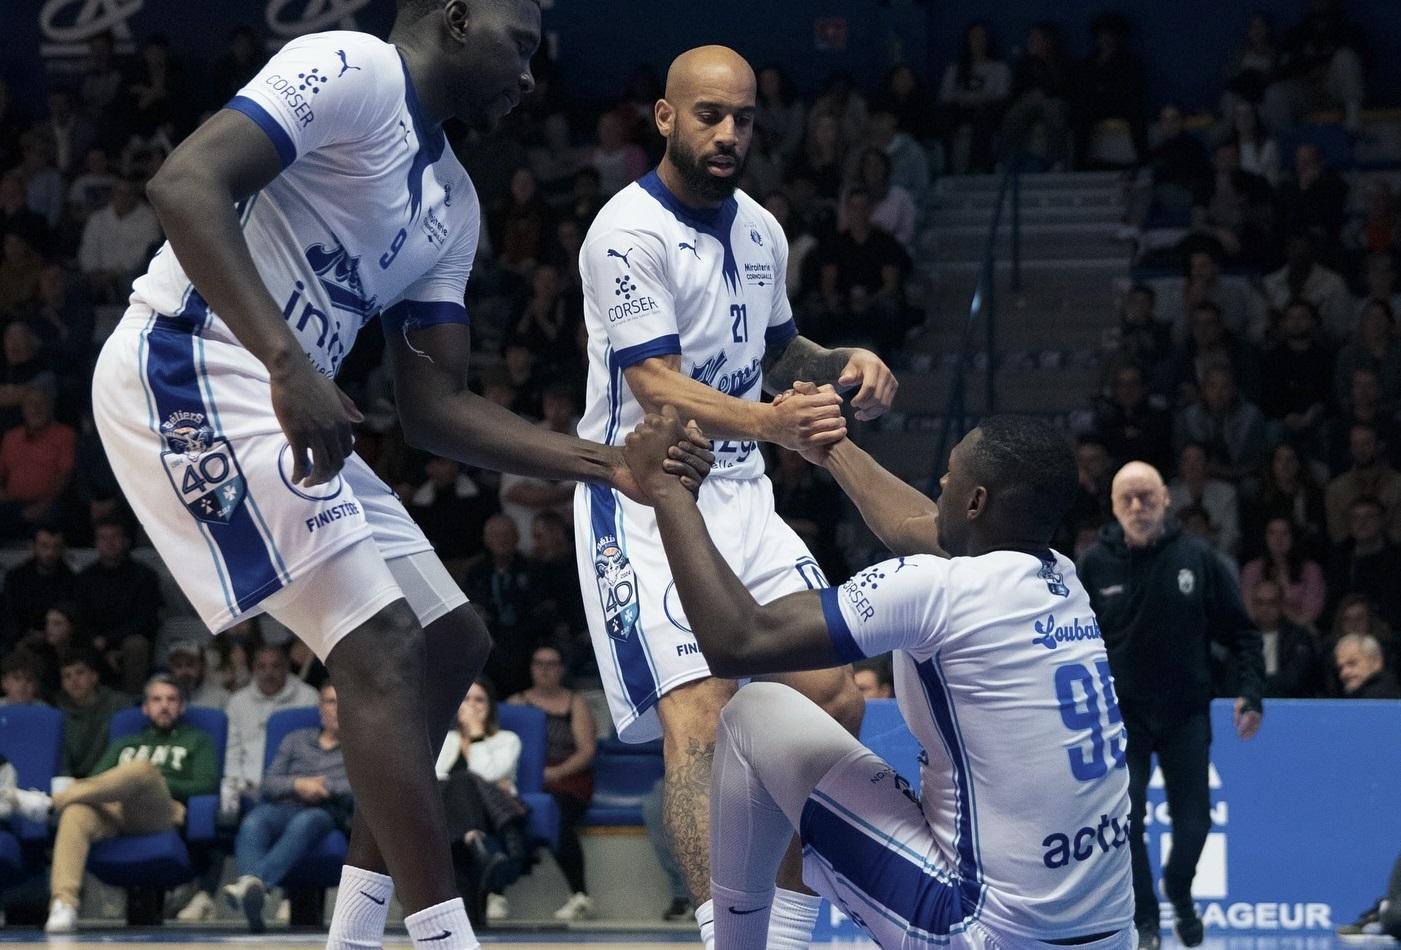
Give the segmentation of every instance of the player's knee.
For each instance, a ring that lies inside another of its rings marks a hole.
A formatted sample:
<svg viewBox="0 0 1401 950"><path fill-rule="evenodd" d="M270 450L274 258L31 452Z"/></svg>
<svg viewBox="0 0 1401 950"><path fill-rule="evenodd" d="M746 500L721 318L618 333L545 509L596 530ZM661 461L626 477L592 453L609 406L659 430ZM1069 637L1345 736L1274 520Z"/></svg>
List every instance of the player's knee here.
<svg viewBox="0 0 1401 950"><path fill-rule="evenodd" d="M767 682L753 682L737 692L720 713L721 727L733 731L746 731L761 723L765 714L772 714L794 691L780 684Z"/></svg>
<svg viewBox="0 0 1401 950"><path fill-rule="evenodd" d="M403 601L396 601L381 610L342 639L330 652L328 667L337 686L353 701L348 705L392 694L422 682L425 659L425 635L412 612Z"/></svg>

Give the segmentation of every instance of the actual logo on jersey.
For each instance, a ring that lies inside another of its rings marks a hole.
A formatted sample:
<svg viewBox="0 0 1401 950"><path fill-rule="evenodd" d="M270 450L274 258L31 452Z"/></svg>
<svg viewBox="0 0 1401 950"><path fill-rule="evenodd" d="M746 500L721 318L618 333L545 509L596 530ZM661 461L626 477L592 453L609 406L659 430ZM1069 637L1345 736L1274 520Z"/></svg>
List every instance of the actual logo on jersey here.
<svg viewBox="0 0 1401 950"><path fill-rule="evenodd" d="M1037 576L1046 582L1049 592L1059 597L1068 597L1070 592L1068 586L1064 584L1064 579L1062 574L1056 570L1056 566L1053 560L1042 558L1042 566Z"/></svg>
<svg viewBox="0 0 1401 950"><path fill-rule="evenodd" d="M750 230L750 236L753 243L761 247L763 246L763 240L761 235L757 228L751 225Z"/></svg>
<svg viewBox="0 0 1401 950"><path fill-rule="evenodd" d="M1050 650L1055 650L1058 644L1087 640L1101 640L1101 631L1096 619L1092 617L1083 621L1079 618L1073 618L1069 624L1057 625L1055 615L1050 613L1044 620L1034 621L1033 626L1037 636L1030 641L1035 645L1043 646Z"/></svg>
<svg viewBox="0 0 1401 950"><path fill-rule="evenodd" d="M1042 839L1041 846L1044 850L1042 859L1044 866L1052 870L1066 867L1073 862L1080 862L1088 860L1097 854L1105 854L1128 845L1129 818L1102 814L1096 825L1087 825L1073 832L1055 832Z"/></svg>
<svg viewBox="0 0 1401 950"><path fill-rule="evenodd" d="M603 607L605 628L609 636L620 641L627 641L635 630L640 614L635 573L629 560L614 536L605 536L596 542L595 570L600 599Z"/></svg>
<svg viewBox="0 0 1401 950"><path fill-rule="evenodd" d="M195 412L177 411L170 416L160 427L162 435L170 449L183 455L192 460L205 452L214 439L211 427L206 423L204 414Z"/></svg>
<svg viewBox="0 0 1401 950"><path fill-rule="evenodd" d="M1185 596L1191 595L1194 591L1196 582L1195 575L1190 569L1183 568L1178 573L1177 580L1180 592Z"/></svg>
<svg viewBox="0 0 1401 950"><path fill-rule="evenodd" d="M246 496L246 481L227 438L207 437L202 432L192 439L188 433L180 433L181 449L162 451L162 461L171 484L184 506L199 521L210 524L228 524ZM176 444L171 435L166 435L168 444ZM199 452L189 451L197 444Z"/></svg>

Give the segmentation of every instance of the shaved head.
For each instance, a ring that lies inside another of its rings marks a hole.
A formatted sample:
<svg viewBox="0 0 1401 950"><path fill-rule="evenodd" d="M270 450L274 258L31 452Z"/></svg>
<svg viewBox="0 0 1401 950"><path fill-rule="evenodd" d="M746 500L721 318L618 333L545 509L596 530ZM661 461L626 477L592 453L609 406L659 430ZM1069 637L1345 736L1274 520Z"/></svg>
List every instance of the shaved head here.
<svg viewBox="0 0 1401 950"><path fill-rule="evenodd" d="M1153 465L1140 461L1126 463L1114 476L1111 487L1111 498L1113 514L1123 530L1126 542L1133 547L1145 547L1155 542L1162 533L1169 502L1169 494L1160 473Z"/></svg>
<svg viewBox="0 0 1401 950"><path fill-rule="evenodd" d="M730 198L738 187L752 138L757 92L756 75L746 60L733 50L722 46L705 46L686 51L673 61L667 74L664 98L655 103L655 118L659 132L667 142L667 151L658 172L664 183L685 205L714 207Z"/></svg>
<svg viewBox="0 0 1401 950"><path fill-rule="evenodd" d="M664 96L674 107L683 108L698 97L701 91L709 87L728 88L740 92L747 88L751 99L755 96L757 84L755 74L749 63L735 51L725 46L712 45L695 48L682 53L671 63L667 74Z"/></svg>

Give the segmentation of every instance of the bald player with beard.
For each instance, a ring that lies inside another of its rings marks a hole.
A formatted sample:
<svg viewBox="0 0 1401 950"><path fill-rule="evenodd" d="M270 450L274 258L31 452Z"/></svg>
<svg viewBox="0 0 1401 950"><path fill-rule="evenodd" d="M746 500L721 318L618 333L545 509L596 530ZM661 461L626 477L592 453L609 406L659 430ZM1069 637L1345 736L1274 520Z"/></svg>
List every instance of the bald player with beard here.
<svg viewBox="0 0 1401 950"><path fill-rule="evenodd" d="M1082 558L1077 569L1101 628L1127 734L1130 804L1130 845L1140 950L1157 950L1160 942L1159 906L1144 835L1147 784L1157 755L1172 818L1173 848L1163 872L1163 892L1173 906L1176 934L1184 946L1196 946L1203 941L1203 926L1192 901L1191 884L1211 825L1208 780L1212 688L1211 647L1213 639L1229 651L1235 690L1235 726L1240 739L1251 739L1261 725L1264 666L1261 636L1246 612L1237 585L1207 542L1183 533L1177 520L1167 518L1168 490L1154 466L1136 460L1123 466L1112 480L1111 497L1115 521L1101 529L1099 541Z"/></svg>
<svg viewBox="0 0 1401 950"><path fill-rule="evenodd" d="M835 443L846 435L840 395L831 388L765 405L759 392L783 393L800 380L848 390L858 419L872 419L888 410L898 384L884 363L868 350L823 348L797 334L786 292L787 241L775 218L738 188L752 138L757 83L749 63L729 48L709 45L681 54L669 68L664 98L655 104L655 122L668 147L659 167L615 195L594 220L580 254L588 334L589 380L580 436L617 446L644 415L670 403L712 438L715 464L700 493L699 508L728 561L747 588L761 601L828 585L813 556L776 513L759 443L770 441L798 451ZM664 820L693 895L704 941L713 946L708 847L711 775L719 713L738 688L735 681L712 676L678 599L651 509L601 485L580 487L575 496L576 550L590 629L614 722L624 741L664 740ZM801 855L794 848L781 871L767 947L804 947L809 942L819 903L801 884ZM848 667L773 677L807 695L853 734L859 729L863 704Z"/></svg>

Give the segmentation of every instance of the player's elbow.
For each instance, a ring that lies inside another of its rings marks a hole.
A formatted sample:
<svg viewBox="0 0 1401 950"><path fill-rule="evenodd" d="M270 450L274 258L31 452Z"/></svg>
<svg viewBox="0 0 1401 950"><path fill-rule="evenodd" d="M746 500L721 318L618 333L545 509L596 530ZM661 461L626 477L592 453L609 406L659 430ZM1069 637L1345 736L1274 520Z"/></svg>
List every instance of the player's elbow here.
<svg viewBox="0 0 1401 950"><path fill-rule="evenodd" d="M440 428L432 414L419 407L413 407L400 401L399 420L405 443L411 448L436 454L441 454L436 448L440 441Z"/></svg>

